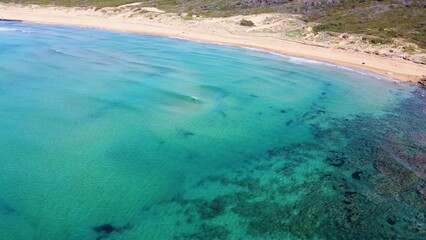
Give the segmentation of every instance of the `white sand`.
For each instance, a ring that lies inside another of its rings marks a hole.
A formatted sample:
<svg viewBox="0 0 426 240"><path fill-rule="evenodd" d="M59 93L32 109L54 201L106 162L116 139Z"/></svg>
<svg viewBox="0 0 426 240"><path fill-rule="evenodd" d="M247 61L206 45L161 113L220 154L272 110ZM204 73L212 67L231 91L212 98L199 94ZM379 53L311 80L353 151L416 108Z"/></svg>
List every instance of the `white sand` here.
<svg viewBox="0 0 426 240"><path fill-rule="evenodd" d="M56 7L44 7L32 5L0 4L0 18L44 23L63 24L142 33L185 38L199 41L244 46L262 49L284 54L303 57L371 71L389 77L406 81L418 81L426 72L426 66L398 58L383 57L375 55L329 47L323 47L277 38L273 36L253 34L247 30L251 28L239 26L238 21L242 19L242 16L228 18L200 19L187 21L176 15L163 13L157 9L145 8L140 9L146 14L134 14L133 10L123 11L117 13L116 8L110 8L99 11L92 9ZM262 14L254 16L250 16L250 20L257 21L274 15L272 14ZM124 8L133 8L132 4ZM262 26L264 31L269 30Z"/></svg>

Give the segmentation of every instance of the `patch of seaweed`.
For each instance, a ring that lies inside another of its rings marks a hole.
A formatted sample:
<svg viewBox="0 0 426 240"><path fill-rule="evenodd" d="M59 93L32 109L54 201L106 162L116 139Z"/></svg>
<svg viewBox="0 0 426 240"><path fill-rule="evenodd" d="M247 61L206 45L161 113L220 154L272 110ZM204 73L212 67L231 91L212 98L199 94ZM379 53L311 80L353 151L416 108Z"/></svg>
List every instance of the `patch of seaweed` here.
<svg viewBox="0 0 426 240"><path fill-rule="evenodd" d="M291 238L310 239L426 239L426 187L423 158L426 148L424 139L417 136L424 136L426 129L426 102L417 94L412 98L405 100L381 116L358 115L351 119L332 118L320 110L314 114L331 123L323 126L318 119L308 115L301 117L302 121L310 121L315 142L301 143L269 150L261 157L246 162L241 168L228 170L201 180L188 191L200 193L195 197L184 193L173 199L172 204L178 208L178 212L186 221L177 220L175 239L239 239L250 238L287 239ZM211 189L221 189L212 192Z"/></svg>
<svg viewBox="0 0 426 240"><path fill-rule="evenodd" d="M105 224L97 226L92 228L93 231L97 233L98 237L95 239L99 240L107 238L109 238L111 234L115 233L119 233L129 229L132 227L130 224L125 225L121 227L117 227L112 225L113 224L107 223L109 224Z"/></svg>
<svg viewBox="0 0 426 240"><path fill-rule="evenodd" d="M1 198L0 199L0 214L3 215L8 215L15 212L15 209L7 202Z"/></svg>
<svg viewBox="0 0 426 240"><path fill-rule="evenodd" d="M230 233L230 230L223 226L218 225L214 225L202 224L201 225L195 232L183 234L178 235L173 238L176 240L214 240L227 239Z"/></svg>

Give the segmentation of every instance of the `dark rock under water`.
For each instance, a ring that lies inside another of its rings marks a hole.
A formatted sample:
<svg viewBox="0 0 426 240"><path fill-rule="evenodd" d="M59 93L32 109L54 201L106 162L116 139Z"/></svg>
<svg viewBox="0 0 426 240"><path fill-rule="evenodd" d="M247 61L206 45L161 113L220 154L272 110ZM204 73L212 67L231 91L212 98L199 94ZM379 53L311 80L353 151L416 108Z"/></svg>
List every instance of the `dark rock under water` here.
<svg viewBox="0 0 426 240"><path fill-rule="evenodd" d="M359 116L354 119L334 119L333 129L317 128L316 142L309 145L296 145L268 151L265 159L253 162L245 168L230 174L209 177L195 187L201 189L219 185L223 189L239 187L240 191L216 196L210 200L201 196L194 200L179 200L183 215L191 220L186 223L194 226L195 231L178 233L175 239L232 239L234 229L224 220L226 215L237 215L241 225L245 226L248 236L257 237L266 236L276 239L286 239L292 237L303 239L311 239L317 237L321 239L423 239L426 235L426 199L417 193L425 186L426 175L421 172L414 174L411 167L424 163L421 158L416 158L416 154L424 154L426 147L422 141L402 133L408 129L412 132L425 134L426 128L419 118L407 119L404 115L408 112L421 115L426 107L426 102L415 99L408 99L382 117ZM305 170L310 175L305 182L296 183L301 173L298 169L313 161L318 161L318 168L314 171ZM335 138L336 134L345 139L344 144ZM317 151L330 149L324 157ZM289 202L290 195L297 199ZM365 127L366 131L360 131L360 126ZM422 151L413 153L413 148ZM268 176L261 179L256 176ZM405 162L396 164L397 160ZM393 152L399 153L396 157Z"/></svg>
<svg viewBox="0 0 426 240"><path fill-rule="evenodd" d="M12 213L15 212L15 209L11 207L11 205L4 200L0 198L0 214L3 215L7 215Z"/></svg>

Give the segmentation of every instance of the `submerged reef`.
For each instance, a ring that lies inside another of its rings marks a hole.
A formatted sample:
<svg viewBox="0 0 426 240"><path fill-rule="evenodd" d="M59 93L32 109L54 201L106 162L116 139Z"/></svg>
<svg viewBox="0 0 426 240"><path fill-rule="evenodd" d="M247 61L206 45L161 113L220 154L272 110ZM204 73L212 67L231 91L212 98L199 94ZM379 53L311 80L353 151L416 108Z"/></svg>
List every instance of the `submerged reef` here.
<svg viewBox="0 0 426 240"><path fill-rule="evenodd" d="M358 115L352 119L327 119L332 127L321 127L315 116L326 117L326 113L317 111L302 117L303 121L311 121L315 142L307 144L296 144L277 149L271 149L260 159L248 161L245 167L203 179L190 191L202 192L195 197L182 195L170 202L178 206L178 213L186 222L177 222L175 239L364 239L426 239L426 176L425 172L426 146L425 142L426 126L426 102L421 96L424 90L417 90L415 97L405 100L381 116ZM212 187L221 191L211 191Z"/></svg>
<svg viewBox="0 0 426 240"><path fill-rule="evenodd" d="M99 236L95 239L99 240L109 238L111 234L116 233L120 233L131 228L132 226L129 224L128 224L121 227L112 226L114 225L107 223L109 224L104 224L99 226L93 227L93 231Z"/></svg>
<svg viewBox="0 0 426 240"><path fill-rule="evenodd" d="M15 212L15 209L11 207L9 203L4 200L0 198L0 215L7 215L12 213Z"/></svg>

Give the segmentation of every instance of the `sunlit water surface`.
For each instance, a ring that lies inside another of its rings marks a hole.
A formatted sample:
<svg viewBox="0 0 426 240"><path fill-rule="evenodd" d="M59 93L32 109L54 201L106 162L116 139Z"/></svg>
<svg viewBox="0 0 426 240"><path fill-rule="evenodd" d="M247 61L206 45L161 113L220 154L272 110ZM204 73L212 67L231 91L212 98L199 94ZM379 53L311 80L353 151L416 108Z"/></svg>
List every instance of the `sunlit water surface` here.
<svg viewBox="0 0 426 240"><path fill-rule="evenodd" d="M426 207L426 105L422 90L411 84L405 84L326 64L246 49L151 36L59 26L0 21L0 239L301 239L364 239L397 238L424 239L426 235L425 217Z"/></svg>

